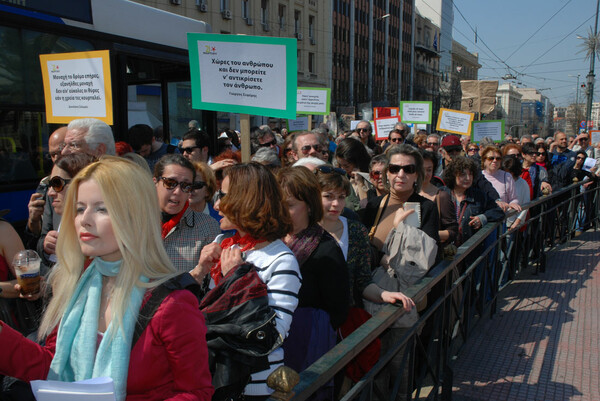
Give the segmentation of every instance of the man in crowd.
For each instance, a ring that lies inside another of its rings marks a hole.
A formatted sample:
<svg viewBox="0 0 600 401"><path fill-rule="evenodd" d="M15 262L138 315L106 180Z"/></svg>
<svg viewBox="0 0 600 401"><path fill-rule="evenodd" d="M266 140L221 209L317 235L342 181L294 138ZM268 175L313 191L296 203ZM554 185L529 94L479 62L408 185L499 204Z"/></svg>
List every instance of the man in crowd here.
<svg viewBox="0 0 600 401"><path fill-rule="evenodd" d="M554 136L554 140L549 149L552 155L551 162L552 166L569 160L574 162L576 153L568 148L568 142L567 135L561 131L557 131Z"/></svg>
<svg viewBox="0 0 600 401"><path fill-rule="evenodd" d="M590 138L589 134L585 132L579 135L578 135L573 143L569 148L570 149L575 152L581 151L585 152L588 157L598 160L600 157L600 150L591 145Z"/></svg>
<svg viewBox="0 0 600 401"><path fill-rule="evenodd" d="M98 157L105 155L116 155L115 143L112 131L109 125L97 119L90 118L72 120L67 127L67 131L65 137L65 145L62 151L63 155L74 153L86 153Z"/></svg>
<svg viewBox="0 0 600 401"><path fill-rule="evenodd" d="M156 140L154 131L151 127L145 124L136 124L129 129L129 133L130 143L134 151L144 158L148 164L151 171L153 171L155 165L162 156L169 153L179 153L177 147Z"/></svg>
<svg viewBox="0 0 600 401"><path fill-rule="evenodd" d="M455 135L449 135L445 136L442 140L441 147L441 151L442 157L439 165L435 172L435 176L441 177L444 169L447 164L451 162L453 158L461 154L463 150L461 142L459 138Z"/></svg>
<svg viewBox="0 0 600 401"><path fill-rule="evenodd" d="M198 161L204 162L210 164L209 155L210 138L204 131L193 128L188 131L183 137L180 150L184 157L193 162Z"/></svg>
<svg viewBox="0 0 600 401"><path fill-rule="evenodd" d="M327 162L327 157L322 153L326 150L316 134L312 132L302 132L296 134L292 143L292 155L295 161L305 157L315 157Z"/></svg>
<svg viewBox="0 0 600 401"><path fill-rule="evenodd" d="M440 139L439 135L433 133L428 135L426 142L426 149L435 153L437 155L440 147L440 142L439 144Z"/></svg>
<svg viewBox="0 0 600 401"><path fill-rule="evenodd" d="M254 154L261 148L269 148L279 155L279 148L274 134L271 129L268 125L263 125L259 127L254 127L251 131L251 153Z"/></svg>

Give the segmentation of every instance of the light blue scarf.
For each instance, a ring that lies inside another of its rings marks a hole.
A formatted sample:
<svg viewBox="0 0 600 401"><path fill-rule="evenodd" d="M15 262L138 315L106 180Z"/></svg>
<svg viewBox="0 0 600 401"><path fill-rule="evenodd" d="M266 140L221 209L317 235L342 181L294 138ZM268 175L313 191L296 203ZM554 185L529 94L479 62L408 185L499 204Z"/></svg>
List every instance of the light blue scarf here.
<svg viewBox="0 0 600 401"><path fill-rule="evenodd" d="M108 262L96 257L81 277L59 325L55 355L51 364L48 379L71 382L98 377L111 377L114 382L117 401L125 400L126 388L132 338L145 290L144 288L134 287L127 306L121 329L110 335L114 320L110 324L97 349L99 311L101 300L103 276L116 276L120 269L122 261ZM143 281L149 281L142 276Z"/></svg>

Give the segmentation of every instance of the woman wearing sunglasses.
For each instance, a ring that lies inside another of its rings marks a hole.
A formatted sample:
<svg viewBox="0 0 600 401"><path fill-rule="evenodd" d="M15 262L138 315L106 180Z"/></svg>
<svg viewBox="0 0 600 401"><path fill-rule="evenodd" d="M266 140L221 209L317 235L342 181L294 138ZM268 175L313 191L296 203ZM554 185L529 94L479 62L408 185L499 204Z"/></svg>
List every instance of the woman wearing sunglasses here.
<svg viewBox="0 0 600 401"><path fill-rule="evenodd" d="M82 169L96 160L94 157L84 153L77 153L59 157L51 170L48 193L48 197L54 211L52 217L48 214L42 215L42 229L41 236L38 241L37 250L42 259L42 264L47 268L51 267L56 261L55 252L61 218L63 211L66 193L72 178Z"/></svg>
<svg viewBox="0 0 600 401"><path fill-rule="evenodd" d="M198 262L202 248L207 244L211 243L220 232L218 222L205 213L194 211L189 205L189 199L194 187L196 176L196 170L191 162L179 154L167 154L161 158L155 166L153 179L158 197L159 206L161 210L162 235L167 253L177 270L181 272L188 271L194 267Z"/></svg>
<svg viewBox="0 0 600 401"><path fill-rule="evenodd" d="M482 174L492 185L499 195L497 202L501 209L506 212L510 208L520 212L521 210L516 192L514 180L508 172L501 170L502 160L502 155L499 149L495 146L487 146L482 152Z"/></svg>
<svg viewBox="0 0 600 401"><path fill-rule="evenodd" d="M146 327L134 341L141 308L158 286L177 274L161 242L156 190L146 172L132 162L116 157L106 157L82 170L71 182L71 187L65 197L61 238L57 248L58 264L48 279L54 295L44 313L38 334L39 339L45 339L45 345L41 346L17 333L0 321L0 373L28 381L49 379L67 382L102 377L112 377L114 384L116 400L189 400L210 401L213 391L208 364L205 321L194 294L186 290L176 290L169 293L159 305ZM140 197L140 201L132 201L130 192Z"/></svg>
<svg viewBox="0 0 600 401"><path fill-rule="evenodd" d="M189 195L189 206L193 211L206 214L214 218L215 220L220 221L220 217L217 211L215 211L212 204L212 200L217 188L215 174L208 164L201 162L192 162L196 170L196 177L193 184L192 189Z"/></svg>

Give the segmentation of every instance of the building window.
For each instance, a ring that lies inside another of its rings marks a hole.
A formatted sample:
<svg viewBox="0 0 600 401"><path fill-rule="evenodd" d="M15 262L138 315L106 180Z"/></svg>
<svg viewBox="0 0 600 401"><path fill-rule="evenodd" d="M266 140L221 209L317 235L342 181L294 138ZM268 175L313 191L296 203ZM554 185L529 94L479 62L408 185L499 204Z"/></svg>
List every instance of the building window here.
<svg viewBox="0 0 600 401"><path fill-rule="evenodd" d="M282 4L279 4L278 15L280 29L283 30L285 29L286 19L286 6Z"/></svg>
<svg viewBox="0 0 600 401"><path fill-rule="evenodd" d="M308 55L308 67L309 73L315 73L315 53L309 52Z"/></svg>
<svg viewBox="0 0 600 401"><path fill-rule="evenodd" d="M229 0L220 0L221 11L223 11L230 10L229 5Z"/></svg>
<svg viewBox="0 0 600 401"><path fill-rule="evenodd" d="M301 50L299 49L297 49L297 68L299 72L302 71L301 54Z"/></svg>
<svg viewBox="0 0 600 401"><path fill-rule="evenodd" d="M299 10L295 10L294 13L294 33L297 34L301 31L301 13Z"/></svg>
<svg viewBox="0 0 600 401"><path fill-rule="evenodd" d="M268 25L269 21L268 4L268 0L261 0L261 23L264 25Z"/></svg>
<svg viewBox="0 0 600 401"><path fill-rule="evenodd" d="M315 23L315 17L311 15L310 17L309 15L309 38L311 39L315 39L314 33L315 27L314 29Z"/></svg>
<svg viewBox="0 0 600 401"><path fill-rule="evenodd" d="M241 15L243 19L248 19L249 17L249 0L241 0Z"/></svg>

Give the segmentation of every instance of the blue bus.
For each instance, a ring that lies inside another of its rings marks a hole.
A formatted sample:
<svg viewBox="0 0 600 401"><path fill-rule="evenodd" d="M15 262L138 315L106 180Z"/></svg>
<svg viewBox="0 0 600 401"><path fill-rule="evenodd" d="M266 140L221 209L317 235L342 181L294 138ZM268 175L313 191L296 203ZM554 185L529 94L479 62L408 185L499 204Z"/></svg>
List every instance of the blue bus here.
<svg viewBox="0 0 600 401"><path fill-rule="evenodd" d="M189 120L197 120L207 132L216 132L215 113L191 109L191 91L186 32L210 32L210 26L204 22L188 18L126 0L30 0L23 2L0 0L0 210L11 209L4 218L20 226L28 219L27 204L40 179L47 175L51 167L47 146L48 137L59 125L46 123L43 89L39 54L75 52L94 50L109 50L110 56L115 140L127 140L127 128L138 123L145 123L155 128L161 126L165 142L186 132Z"/></svg>

